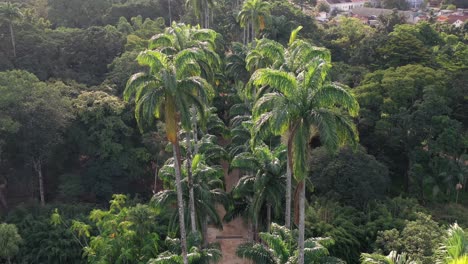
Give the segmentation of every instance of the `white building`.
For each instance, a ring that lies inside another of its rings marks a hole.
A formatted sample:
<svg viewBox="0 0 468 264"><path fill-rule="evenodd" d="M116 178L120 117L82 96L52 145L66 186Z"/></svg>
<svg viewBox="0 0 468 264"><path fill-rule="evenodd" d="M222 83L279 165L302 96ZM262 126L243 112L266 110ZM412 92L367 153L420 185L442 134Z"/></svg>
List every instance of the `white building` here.
<svg viewBox="0 0 468 264"><path fill-rule="evenodd" d="M337 10L346 12L358 7L364 7L364 4L369 1L367 0L325 0L325 1L330 7L330 11Z"/></svg>
<svg viewBox="0 0 468 264"><path fill-rule="evenodd" d="M406 0L406 1L409 5L410 8L414 8L419 9L423 3L425 1L421 0Z"/></svg>

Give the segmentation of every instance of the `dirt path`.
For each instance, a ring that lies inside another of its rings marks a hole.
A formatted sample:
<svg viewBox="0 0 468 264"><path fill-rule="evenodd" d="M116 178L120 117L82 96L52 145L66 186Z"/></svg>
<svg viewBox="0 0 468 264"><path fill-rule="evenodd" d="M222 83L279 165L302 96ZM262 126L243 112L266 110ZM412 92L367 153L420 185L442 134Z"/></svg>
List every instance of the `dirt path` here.
<svg viewBox="0 0 468 264"><path fill-rule="evenodd" d="M239 217L229 222L223 222L223 230L220 230L214 227L208 227L208 243L217 242L220 244L223 256L222 260L219 262L222 264L247 264L250 262L236 256L235 251L239 245L248 241L250 235L249 230L242 218ZM239 171L236 170L229 173L228 170L229 165L227 161L222 162L225 178L226 190L227 192L231 191L239 179ZM217 208L219 216L223 218L225 214L225 208L220 204Z"/></svg>

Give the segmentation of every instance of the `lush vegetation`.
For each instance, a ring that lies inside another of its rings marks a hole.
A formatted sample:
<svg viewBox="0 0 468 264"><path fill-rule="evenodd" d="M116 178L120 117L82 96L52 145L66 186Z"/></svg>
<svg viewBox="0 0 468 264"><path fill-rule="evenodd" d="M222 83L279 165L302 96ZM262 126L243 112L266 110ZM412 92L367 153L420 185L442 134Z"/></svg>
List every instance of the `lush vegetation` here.
<svg viewBox="0 0 468 264"><path fill-rule="evenodd" d="M213 242L211 231L241 217L251 235L234 251L238 256L259 263L419 263L468 264L468 174L468 24L457 27L428 20L409 25L397 12L379 17L377 26L370 26L353 17L341 16L321 25L294 4L283 0L210 1L206 0L19 0L0 3L0 210L0 263L222 263L223 246ZM384 6L406 9L405 1L381 1ZM443 1L442 5L462 6L462 1ZM328 6L318 3L316 11L324 11Z"/></svg>

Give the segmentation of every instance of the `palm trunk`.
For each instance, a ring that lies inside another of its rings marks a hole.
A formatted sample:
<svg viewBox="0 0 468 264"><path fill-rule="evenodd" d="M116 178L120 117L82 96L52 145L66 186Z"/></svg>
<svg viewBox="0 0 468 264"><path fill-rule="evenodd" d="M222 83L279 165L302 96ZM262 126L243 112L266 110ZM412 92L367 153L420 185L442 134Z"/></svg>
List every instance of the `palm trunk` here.
<svg viewBox="0 0 468 264"><path fill-rule="evenodd" d="M33 160L33 166L35 171L36 171L38 178L39 184L40 200L41 206L45 206L45 201L44 186L43 181L42 166L42 162L39 160Z"/></svg>
<svg viewBox="0 0 468 264"><path fill-rule="evenodd" d="M197 231L196 221L195 204L193 185L192 164L192 157L191 148L190 143L191 145L190 131L186 131L186 135L187 147L186 149L187 153L187 158L186 156L187 161L186 165L187 169L188 184L189 190L189 208L190 212L191 228L191 232L194 233Z"/></svg>
<svg viewBox="0 0 468 264"><path fill-rule="evenodd" d="M304 264L304 246L305 226L305 182L304 180L300 183L299 187L302 188L299 190L300 194L299 195L299 240L298 238L299 253L298 264Z"/></svg>
<svg viewBox="0 0 468 264"><path fill-rule="evenodd" d="M193 154L196 155L199 153L198 136L197 116L197 112L195 108L192 108L192 124L193 136L194 146L194 150Z"/></svg>
<svg viewBox="0 0 468 264"><path fill-rule="evenodd" d="M169 20L170 23L169 24L170 27L172 24L172 19L171 4L171 0L168 0L168 6Z"/></svg>
<svg viewBox="0 0 468 264"><path fill-rule="evenodd" d="M252 41L254 41L257 35L257 30L255 25L253 21L252 22Z"/></svg>
<svg viewBox="0 0 468 264"><path fill-rule="evenodd" d="M158 167L157 162L155 162L154 177L153 193L154 194L158 193L157 192L157 188L158 172Z"/></svg>
<svg viewBox="0 0 468 264"><path fill-rule="evenodd" d="M209 13L209 9L208 2L205 0L203 0L205 4L204 9L204 28L209 28L209 18L210 14Z"/></svg>
<svg viewBox="0 0 468 264"><path fill-rule="evenodd" d="M13 25L12 27L12 22L9 23L9 24L11 39L13 51L14 58L16 58L16 47L14 34Z"/></svg>
<svg viewBox="0 0 468 264"><path fill-rule="evenodd" d="M203 220L202 225L203 241L203 246L206 248L208 245L208 219L206 216Z"/></svg>
<svg viewBox="0 0 468 264"><path fill-rule="evenodd" d="M269 203L268 202L266 206L267 208L267 230L268 234L270 232L271 218L271 204Z"/></svg>
<svg viewBox="0 0 468 264"><path fill-rule="evenodd" d="M291 227L291 199L292 185L293 157L293 144L294 130L296 129L291 128L289 131L288 139L287 144L287 162L286 183L286 195L285 200L286 198L285 215L285 225L289 230Z"/></svg>
<svg viewBox="0 0 468 264"><path fill-rule="evenodd" d="M176 185L177 197L178 209L179 219L181 242L181 247L183 259L183 264L188 264L187 251L186 232L185 228L184 211L184 203L182 195L181 176L181 160L180 147L177 138L176 141L173 145L173 150L175 166Z"/></svg>

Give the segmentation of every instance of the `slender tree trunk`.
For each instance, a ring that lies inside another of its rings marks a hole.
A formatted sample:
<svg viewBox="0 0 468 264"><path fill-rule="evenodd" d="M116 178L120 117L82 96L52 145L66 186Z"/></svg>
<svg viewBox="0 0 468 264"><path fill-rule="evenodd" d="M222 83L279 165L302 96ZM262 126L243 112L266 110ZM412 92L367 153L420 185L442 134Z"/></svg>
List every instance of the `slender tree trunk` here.
<svg viewBox="0 0 468 264"><path fill-rule="evenodd" d="M199 153L198 136L197 116L197 112L195 108L193 106L192 111L192 126L193 134L194 146L194 150L193 154L195 155Z"/></svg>
<svg viewBox="0 0 468 264"><path fill-rule="evenodd" d="M157 162L155 162L154 177L153 193L154 194L158 193L157 192L157 188L158 172L158 167Z"/></svg>
<svg viewBox="0 0 468 264"><path fill-rule="evenodd" d="M199 13L199 17L200 25L203 29L204 27L205 17L204 13L205 9L205 0L202 0L201 3L201 8Z"/></svg>
<svg viewBox="0 0 468 264"><path fill-rule="evenodd" d="M182 195L181 176L181 160L180 147L177 139L174 145L173 143L173 150L175 166L176 185L177 197L178 208L179 220L181 241L181 247L183 259L183 264L188 264L187 251L186 232L185 228L184 211L184 203Z"/></svg>
<svg viewBox="0 0 468 264"><path fill-rule="evenodd" d="M270 232L271 218L271 204L269 203L266 204L267 210L267 232Z"/></svg>
<svg viewBox="0 0 468 264"><path fill-rule="evenodd" d="M250 22L248 22L247 25L247 43L251 42L250 41Z"/></svg>
<svg viewBox="0 0 468 264"><path fill-rule="evenodd" d="M191 228L191 232L194 233L197 231L196 220L195 203L193 185L192 165L192 161L191 144L190 131L186 131L186 137L187 145L186 152L187 150L187 155L186 159L187 159L186 165L187 169L188 184L189 190L189 208L190 212Z"/></svg>
<svg viewBox="0 0 468 264"><path fill-rule="evenodd" d="M254 41L257 35L257 30L255 25L252 20L252 41Z"/></svg>
<svg viewBox="0 0 468 264"><path fill-rule="evenodd" d="M170 21L169 26L173 25L172 24L172 19L171 4L171 0L168 0L168 5L169 19L169 23Z"/></svg>
<svg viewBox="0 0 468 264"><path fill-rule="evenodd" d="M207 230L208 224L208 219L206 216L203 220L202 225L203 242L203 246L206 248L208 245L208 228Z"/></svg>
<svg viewBox="0 0 468 264"><path fill-rule="evenodd" d="M43 180L42 167L42 163L39 159L38 161L34 160L33 161L33 166L35 171L36 171L38 178L39 184L40 200L41 206L45 206L45 202L44 187Z"/></svg>
<svg viewBox="0 0 468 264"><path fill-rule="evenodd" d="M299 192L300 192L299 197L299 240L298 238L299 253L298 264L304 264L304 246L305 226L305 182L303 179L299 187L301 188Z"/></svg>
<svg viewBox="0 0 468 264"><path fill-rule="evenodd" d="M10 257L7 257L8 264L11 264L11 260Z"/></svg>
<svg viewBox="0 0 468 264"><path fill-rule="evenodd" d="M210 18L209 10L209 6L207 0L203 0L205 4L204 11L204 28L209 28L210 24L209 26L209 16Z"/></svg>
<svg viewBox="0 0 468 264"><path fill-rule="evenodd" d="M243 30L243 44L246 45L246 27L244 27Z"/></svg>
<svg viewBox="0 0 468 264"><path fill-rule="evenodd" d="M291 202L292 182L293 160L292 162L293 154L293 141L292 143L293 136L293 132L290 128L289 132L287 144L287 162L286 183L286 194L285 201L286 199L285 214L285 225L289 230L291 227Z"/></svg>
<svg viewBox="0 0 468 264"><path fill-rule="evenodd" d="M10 20L9 26L11 38L12 45L14 58L16 58L16 45L15 41L14 32L12 24L12 23Z"/></svg>

